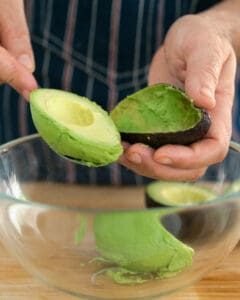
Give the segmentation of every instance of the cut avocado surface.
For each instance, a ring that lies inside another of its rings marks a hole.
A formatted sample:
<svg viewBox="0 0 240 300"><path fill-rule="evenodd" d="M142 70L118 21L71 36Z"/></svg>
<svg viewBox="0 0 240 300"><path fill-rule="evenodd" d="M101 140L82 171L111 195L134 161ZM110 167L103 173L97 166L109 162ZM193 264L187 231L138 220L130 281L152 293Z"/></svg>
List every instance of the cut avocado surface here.
<svg viewBox="0 0 240 300"><path fill-rule="evenodd" d="M168 84L157 84L145 88L127 97L116 106L110 114L118 129L121 134L122 139L130 143L144 143L156 148L166 144L190 144L202 138L207 132L210 126L211 122L207 113L194 105L192 100L182 91Z"/></svg>
<svg viewBox="0 0 240 300"><path fill-rule="evenodd" d="M198 186L194 184L187 183L171 182L158 181L154 181L146 186L145 195L145 199L147 207L170 206L184 206L197 204L213 200L217 195L211 190L204 187Z"/></svg>
<svg viewBox="0 0 240 300"><path fill-rule="evenodd" d="M140 283L155 278L166 278L174 276L192 264L194 250L177 239L166 230L160 222L160 218L164 212L156 211L146 211L144 212L101 213L95 217L94 224L94 229L97 248L104 259L115 266L106 269L106 273L116 282L120 284L129 284Z"/></svg>
<svg viewBox="0 0 240 300"><path fill-rule="evenodd" d="M42 137L53 150L59 154L65 156L72 158L78 162L86 165L95 167L109 164L117 160L123 151L120 140L120 135L108 113L94 102L72 93L59 90L49 89L37 89L30 94L30 105L33 121L38 131Z"/></svg>

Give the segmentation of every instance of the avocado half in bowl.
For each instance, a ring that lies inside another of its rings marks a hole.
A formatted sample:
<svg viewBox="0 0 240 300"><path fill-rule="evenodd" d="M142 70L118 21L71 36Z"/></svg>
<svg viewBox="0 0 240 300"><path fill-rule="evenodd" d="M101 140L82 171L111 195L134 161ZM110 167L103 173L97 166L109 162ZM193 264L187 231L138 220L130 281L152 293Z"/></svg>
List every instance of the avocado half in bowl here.
<svg viewBox="0 0 240 300"><path fill-rule="evenodd" d="M154 181L146 186L145 191L145 203L147 207L161 207L165 206L169 207L184 206L196 205L210 201L216 199L216 193L210 189L199 185L189 183L179 182Z"/></svg>
<svg viewBox="0 0 240 300"><path fill-rule="evenodd" d="M215 201L220 195L211 184L210 182L187 183L183 182L174 182L154 181L146 186L145 191L145 206L148 208L153 208L157 209L162 208L181 208L188 207L189 209L179 214L173 214L166 217L162 218L162 224L169 232L179 239L187 243L201 239L202 242L207 242L211 239L215 232L215 224L213 224L212 219L217 220L220 225L223 219L223 214L221 209L217 209L213 211L205 205L210 204ZM199 209L199 205L203 207L203 209Z"/></svg>
<svg viewBox="0 0 240 300"><path fill-rule="evenodd" d="M121 134L122 140L129 142L130 144L137 143L143 143L149 145L154 148L167 144L178 144L187 145L195 142L201 139L207 132L211 124L211 120L207 112L195 106L192 100L181 90L169 84L157 84L145 88L127 97L116 106L110 114L118 129Z"/></svg>
<svg viewBox="0 0 240 300"><path fill-rule="evenodd" d="M94 102L88 99L69 92L53 89L37 89L30 94L30 106L33 121L37 130L46 143L57 153L78 163L92 167L97 167L107 165L116 161L123 152L123 148L121 144L121 139L131 143L143 143L151 146L157 148L165 144L190 144L202 138L207 132L210 126L211 122L207 113L194 105L192 100L188 98L184 92L168 84L158 84L153 86L147 87L129 96L118 104L109 115L105 110Z"/></svg>

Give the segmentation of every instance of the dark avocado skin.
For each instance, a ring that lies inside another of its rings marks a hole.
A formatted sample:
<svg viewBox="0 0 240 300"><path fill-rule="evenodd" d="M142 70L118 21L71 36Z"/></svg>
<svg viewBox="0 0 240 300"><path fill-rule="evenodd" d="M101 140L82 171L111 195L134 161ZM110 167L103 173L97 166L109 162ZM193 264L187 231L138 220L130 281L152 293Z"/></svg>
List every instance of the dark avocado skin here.
<svg viewBox="0 0 240 300"><path fill-rule="evenodd" d="M172 144L189 145L201 139L205 136L209 129L211 125L211 119L206 111L202 110L202 117L200 121L196 126L190 129L184 131L172 132L168 132L160 133L162 132L150 133L128 133L120 132L122 140L132 144L136 143L140 143L148 145L155 149L159 148L161 146L168 144Z"/></svg>
<svg viewBox="0 0 240 300"><path fill-rule="evenodd" d="M171 207L172 206L159 202L157 202L150 197L146 191L144 197L145 200L145 204L147 208L167 207Z"/></svg>
<svg viewBox="0 0 240 300"><path fill-rule="evenodd" d="M226 202L224 205L215 207L209 206L203 206L200 211L197 206L182 212L174 213L161 218L160 222L168 231L183 242L185 243L189 243L193 246L202 246L205 244L222 242L221 241L224 237L231 233L231 227L237 225L239 214L235 204ZM145 195L145 205L147 209L157 209L166 207L170 208L171 206L160 202L156 202L150 198L146 192Z"/></svg>

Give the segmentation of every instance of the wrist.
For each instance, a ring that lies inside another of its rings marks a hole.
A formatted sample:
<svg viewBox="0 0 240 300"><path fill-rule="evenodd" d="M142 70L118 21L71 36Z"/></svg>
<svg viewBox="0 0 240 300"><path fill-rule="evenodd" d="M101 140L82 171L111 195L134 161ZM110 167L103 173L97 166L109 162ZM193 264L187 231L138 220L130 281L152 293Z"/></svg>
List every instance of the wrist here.
<svg viewBox="0 0 240 300"><path fill-rule="evenodd" d="M199 14L199 15L203 17L211 23L211 26L215 27L217 34L222 37L227 39L230 43L235 51L238 57L240 57L240 34L239 30L240 26L240 17L239 19L240 11L240 0L226 0Z"/></svg>

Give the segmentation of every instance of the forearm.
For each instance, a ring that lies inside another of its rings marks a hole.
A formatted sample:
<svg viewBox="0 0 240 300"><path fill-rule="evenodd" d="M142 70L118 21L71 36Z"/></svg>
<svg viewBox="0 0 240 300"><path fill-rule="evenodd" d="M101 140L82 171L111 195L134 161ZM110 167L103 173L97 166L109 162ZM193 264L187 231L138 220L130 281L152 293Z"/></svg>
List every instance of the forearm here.
<svg viewBox="0 0 240 300"><path fill-rule="evenodd" d="M240 4L240 0L225 0L205 11L200 14L212 20L216 25L218 32L228 39L229 39L237 55L238 59L240 59Z"/></svg>

